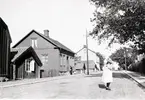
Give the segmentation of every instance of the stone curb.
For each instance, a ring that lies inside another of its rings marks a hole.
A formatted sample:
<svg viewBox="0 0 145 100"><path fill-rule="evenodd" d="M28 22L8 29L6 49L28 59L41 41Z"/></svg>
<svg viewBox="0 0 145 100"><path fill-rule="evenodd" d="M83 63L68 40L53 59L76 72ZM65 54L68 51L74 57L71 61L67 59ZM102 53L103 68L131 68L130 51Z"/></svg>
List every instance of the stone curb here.
<svg viewBox="0 0 145 100"><path fill-rule="evenodd" d="M143 86L142 84L143 83L141 83L135 78L131 75L126 72L122 72L125 73L127 75L137 83L142 87L145 88L144 84Z"/></svg>
<svg viewBox="0 0 145 100"><path fill-rule="evenodd" d="M43 78L39 80L40 79L36 80L35 80L31 82L21 83L9 85L1 85L0 88L6 88L13 87L17 86L26 85L32 84L45 82L50 81L61 79L67 78L71 76L57 76L59 77L55 77L44 79ZM73 76L75 75L70 75Z"/></svg>

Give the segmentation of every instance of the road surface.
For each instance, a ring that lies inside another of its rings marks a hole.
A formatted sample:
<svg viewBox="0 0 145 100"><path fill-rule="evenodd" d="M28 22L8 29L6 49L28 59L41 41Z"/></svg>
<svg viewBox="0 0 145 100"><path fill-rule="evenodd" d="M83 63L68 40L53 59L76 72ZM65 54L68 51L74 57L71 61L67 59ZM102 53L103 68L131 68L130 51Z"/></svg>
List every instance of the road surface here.
<svg viewBox="0 0 145 100"><path fill-rule="evenodd" d="M109 91L105 89L103 84L101 81L101 73L99 72L97 73L95 73L88 76L86 75L77 75L69 76L65 78L61 79L39 83L27 85L17 86L15 87L3 88L1 92L2 93L1 98L5 98L16 99L16 98L21 99L116 99L130 99L145 100L145 94L144 90L137 85L137 83L128 78L123 72L114 72L113 77L114 75L114 79L112 84L111 85L111 91Z"/></svg>

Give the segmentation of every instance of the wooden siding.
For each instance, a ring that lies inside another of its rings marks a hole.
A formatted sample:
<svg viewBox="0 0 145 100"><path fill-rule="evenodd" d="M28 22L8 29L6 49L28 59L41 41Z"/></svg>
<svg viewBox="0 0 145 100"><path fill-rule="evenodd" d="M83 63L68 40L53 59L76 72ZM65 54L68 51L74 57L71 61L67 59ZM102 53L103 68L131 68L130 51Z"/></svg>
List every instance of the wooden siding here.
<svg viewBox="0 0 145 100"><path fill-rule="evenodd" d="M9 60L10 46L10 40L7 34L9 34L7 29L6 29L0 25L0 76L8 77L8 68L10 63Z"/></svg>
<svg viewBox="0 0 145 100"><path fill-rule="evenodd" d="M35 63L35 71L33 72L29 72L25 71L25 66L24 62L25 64L25 60L22 64L18 65L16 65L16 79L20 79L29 78L40 78L40 76L39 72L40 74L39 70L40 70L39 66Z"/></svg>
<svg viewBox="0 0 145 100"><path fill-rule="evenodd" d="M19 79L23 79L24 77L24 63L23 63L19 66L15 66L17 67L16 70L16 78Z"/></svg>

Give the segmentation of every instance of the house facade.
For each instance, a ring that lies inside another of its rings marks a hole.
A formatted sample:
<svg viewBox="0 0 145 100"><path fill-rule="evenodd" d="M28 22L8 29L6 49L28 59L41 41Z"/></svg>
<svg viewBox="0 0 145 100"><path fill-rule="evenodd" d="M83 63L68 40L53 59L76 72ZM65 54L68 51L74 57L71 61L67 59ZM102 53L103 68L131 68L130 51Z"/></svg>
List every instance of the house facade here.
<svg viewBox="0 0 145 100"><path fill-rule="evenodd" d="M9 72L10 58L10 45L12 41L11 38L8 27L2 19L0 17L0 77L9 77Z"/></svg>
<svg viewBox="0 0 145 100"><path fill-rule="evenodd" d="M78 73L85 73L83 72L87 73L87 61L78 61L77 63L76 61L75 68L75 72ZM95 71L98 70L97 66L93 60L89 60L88 63L89 67L89 71L90 73Z"/></svg>
<svg viewBox="0 0 145 100"><path fill-rule="evenodd" d="M65 46L59 42L49 37L49 32L48 30L44 30L44 34L42 34L34 30L33 30L30 32L23 38L17 43L12 47L15 48L21 48L28 47L32 46L42 63L43 65L40 70L40 73L41 77L51 77L60 75L60 73L65 73L69 71L70 70L70 66L74 67L74 55L75 53Z"/></svg>

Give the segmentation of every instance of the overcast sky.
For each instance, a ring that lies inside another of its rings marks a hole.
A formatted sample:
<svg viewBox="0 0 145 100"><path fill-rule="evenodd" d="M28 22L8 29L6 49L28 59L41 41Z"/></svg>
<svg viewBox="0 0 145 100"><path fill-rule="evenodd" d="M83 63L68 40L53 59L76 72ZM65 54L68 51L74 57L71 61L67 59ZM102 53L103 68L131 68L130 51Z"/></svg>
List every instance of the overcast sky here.
<svg viewBox="0 0 145 100"><path fill-rule="evenodd" d="M92 29L92 23L90 22L90 18L93 17L94 6L92 6L89 2L89 0L0 0L0 17L5 21L9 28L12 39L12 46L15 44L33 29L43 34L43 30L48 29L50 32L50 37L60 42L75 52L82 48L85 43L85 40L86 28L88 31ZM104 54L109 54L104 50L106 47L106 45L97 46L97 41L89 37L89 48L95 51L100 51Z"/></svg>

